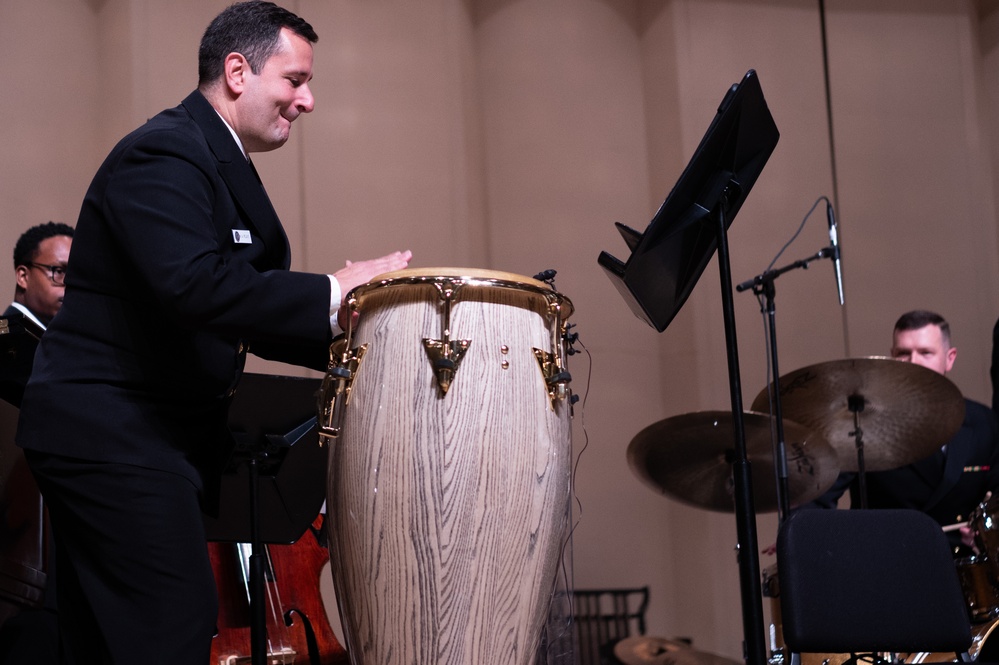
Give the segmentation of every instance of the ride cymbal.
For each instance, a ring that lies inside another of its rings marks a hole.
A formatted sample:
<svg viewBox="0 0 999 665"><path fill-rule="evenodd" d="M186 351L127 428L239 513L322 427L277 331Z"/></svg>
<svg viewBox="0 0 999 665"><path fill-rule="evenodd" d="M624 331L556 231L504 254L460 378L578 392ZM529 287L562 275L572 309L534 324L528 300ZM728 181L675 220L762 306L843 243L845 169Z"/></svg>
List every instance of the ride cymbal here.
<svg viewBox="0 0 999 665"><path fill-rule="evenodd" d="M820 433L835 448L842 471L858 471L853 407L859 411L866 471L890 470L926 458L951 439L960 428L964 417L965 405L960 390L945 376L919 365L883 357L869 357L832 361L808 366L780 377L782 415ZM765 388L753 401L752 410L769 412L769 388Z"/></svg>
<svg viewBox="0 0 999 665"><path fill-rule="evenodd" d="M684 643L656 637L634 636L620 640L614 647L614 656L626 665L741 665L740 661L696 650Z"/></svg>
<svg viewBox="0 0 999 665"><path fill-rule="evenodd" d="M688 504L720 512L735 512L732 464L734 456L734 420L731 412L705 411L674 416L648 426L633 438L627 450L628 462L640 478L655 489ZM830 487L840 472L836 452L821 436L799 424L784 420L785 455L787 459L789 503L796 505L814 500ZM773 459L772 418L765 413L743 413L747 458L751 465L755 507L758 513L778 510L775 466Z"/></svg>

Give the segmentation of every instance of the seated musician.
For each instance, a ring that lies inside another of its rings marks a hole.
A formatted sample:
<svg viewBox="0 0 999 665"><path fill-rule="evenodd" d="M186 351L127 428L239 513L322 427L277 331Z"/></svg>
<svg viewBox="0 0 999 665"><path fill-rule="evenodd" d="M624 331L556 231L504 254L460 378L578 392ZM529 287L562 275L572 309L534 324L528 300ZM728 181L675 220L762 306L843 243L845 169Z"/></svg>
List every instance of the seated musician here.
<svg viewBox="0 0 999 665"><path fill-rule="evenodd" d="M65 290L63 280L75 229L63 223L48 222L30 228L22 234L15 245L13 254L15 289L13 302L3 314L10 336L23 335L33 338L44 331L61 306ZM47 581L43 607L34 608L26 601L6 604L1 615L10 617L0 625L0 665L12 664L25 665L58 662L58 636L55 613L54 569L50 560L46 572ZM30 533L25 533L19 520L23 517L37 522L37 510L18 511L12 504L37 506L40 500L27 468L23 464L12 466L0 499L0 511L5 517L0 530L0 566L10 560L17 567L21 545L45 527L34 523ZM30 372L34 344L28 343L17 346L17 354L5 352L0 367L0 397L18 407ZM3 457L23 456L12 441L4 441ZM18 534L4 534L5 529L17 527Z"/></svg>
<svg viewBox="0 0 999 665"><path fill-rule="evenodd" d="M871 508L903 508L921 510L944 526L966 522L988 493L999 489L999 427L994 413L983 404L965 398L965 416L961 427L954 437L929 457L896 469L866 473L867 505ZM953 368L958 350L952 345L949 324L938 313L916 310L902 315L894 325L891 355L896 360L918 364L945 375ZM856 473L842 473L828 492L807 507L833 508L848 487L851 492L851 505L860 506L860 500ZM970 554L975 541L970 526L964 525L948 534L958 557Z"/></svg>
<svg viewBox="0 0 999 665"><path fill-rule="evenodd" d="M14 300L4 313L4 317L19 315L28 317L43 330L59 310L65 293L64 278L72 242L74 228L64 223L48 222L28 229L18 240L14 249L15 291Z"/></svg>
<svg viewBox="0 0 999 665"><path fill-rule="evenodd" d="M63 280L71 246L74 229L64 223L48 222L30 228L21 235L15 246L13 254L15 286L14 300L2 315L8 321L8 330L17 331L28 330L30 335L38 335L44 330L61 306L65 291ZM8 353L0 367L0 397L18 407L31 369L31 354L24 358L15 358Z"/></svg>

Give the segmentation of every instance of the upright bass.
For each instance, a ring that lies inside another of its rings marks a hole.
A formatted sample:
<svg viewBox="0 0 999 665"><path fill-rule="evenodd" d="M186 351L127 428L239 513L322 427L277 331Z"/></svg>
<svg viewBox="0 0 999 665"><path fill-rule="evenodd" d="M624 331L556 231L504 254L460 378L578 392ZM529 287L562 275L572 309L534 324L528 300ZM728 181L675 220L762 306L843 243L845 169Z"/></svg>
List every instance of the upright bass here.
<svg viewBox="0 0 999 665"><path fill-rule="evenodd" d="M325 544L324 515L319 515L298 541L289 545L268 545L265 582L267 625L267 665L350 665L347 652L337 639L329 622L320 592L320 574L329 557ZM249 544L209 542L209 550L218 589L219 601L218 633L213 642L210 665L250 665L251 657L249 590Z"/></svg>

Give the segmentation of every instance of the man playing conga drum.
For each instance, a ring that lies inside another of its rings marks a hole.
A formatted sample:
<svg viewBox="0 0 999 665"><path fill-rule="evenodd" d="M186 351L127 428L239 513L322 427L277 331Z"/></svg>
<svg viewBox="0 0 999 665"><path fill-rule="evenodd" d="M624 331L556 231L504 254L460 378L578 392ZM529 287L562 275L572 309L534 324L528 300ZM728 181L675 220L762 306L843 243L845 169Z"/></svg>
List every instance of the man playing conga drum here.
<svg viewBox="0 0 999 665"><path fill-rule="evenodd" d="M412 255L407 251L353 263L331 274L291 271L290 243L248 155L277 149L289 139L292 122L316 106L310 87L316 33L306 21L273 3L253 1L228 6L207 27L199 48L198 87L178 106L160 113L118 143L96 174L81 207L66 275L64 304L40 342L22 406L17 437L48 506L56 544L60 643L64 663L208 663L218 604L201 511L213 511L219 486L221 447L228 443L227 413L248 353L320 369L325 368L344 294L381 273L404 268Z"/></svg>

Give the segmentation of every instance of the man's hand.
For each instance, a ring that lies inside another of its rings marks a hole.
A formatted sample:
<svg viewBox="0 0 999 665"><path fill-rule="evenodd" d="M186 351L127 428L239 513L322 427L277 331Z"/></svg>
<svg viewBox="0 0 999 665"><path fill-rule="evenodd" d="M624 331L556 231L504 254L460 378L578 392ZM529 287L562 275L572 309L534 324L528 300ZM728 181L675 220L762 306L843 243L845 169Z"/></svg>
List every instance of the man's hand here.
<svg viewBox="0 0 999 665"><path fill-rule="evenodd" d="M410 250L396 252L374 259L354 262L347 260L346 267L333 274L341 288L343 299L353 288L371 281L378 275L406 268L412 257ZM347 309L342 301L338 314L338 322L342 330L347 330Z"/></svg>
<svg viewBox="0 0 999 665"><path fill-rule="evenodd" d="M971 526L967 525L962 525L959 529L961 542L966 546L970 548L978 554L978 549L975 537L975 532Z"/></svg>

